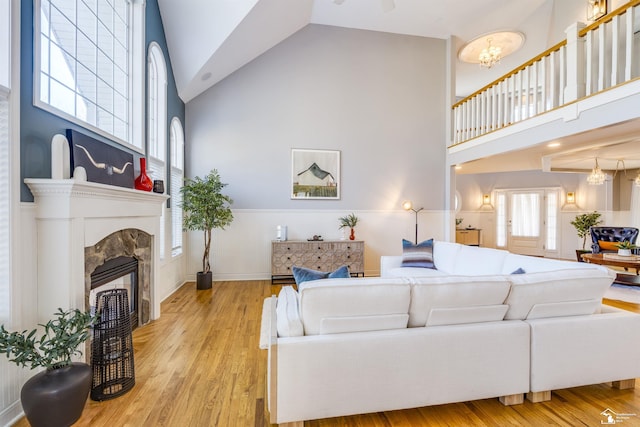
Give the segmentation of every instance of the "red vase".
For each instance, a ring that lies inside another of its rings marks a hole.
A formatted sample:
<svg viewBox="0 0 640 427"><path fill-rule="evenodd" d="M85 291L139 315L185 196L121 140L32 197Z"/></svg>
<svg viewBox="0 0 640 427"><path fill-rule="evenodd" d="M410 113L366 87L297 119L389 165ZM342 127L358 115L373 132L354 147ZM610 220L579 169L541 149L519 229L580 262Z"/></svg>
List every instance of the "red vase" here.
<svg viewBox="0 0 640 427"><path fill-rule="evenodd" d="M140 174L135 180L135 188L139 190L151 192L153 188L153 183L149 176L147 175L146 170L146 158L140 158Z"/></svg>
<svg viewBox="0 0 640 427"><path fill-rule="evenodd" d="M354 228L351 228L351 230L349 238L351 240L355 240L355 232Z"/></svg>

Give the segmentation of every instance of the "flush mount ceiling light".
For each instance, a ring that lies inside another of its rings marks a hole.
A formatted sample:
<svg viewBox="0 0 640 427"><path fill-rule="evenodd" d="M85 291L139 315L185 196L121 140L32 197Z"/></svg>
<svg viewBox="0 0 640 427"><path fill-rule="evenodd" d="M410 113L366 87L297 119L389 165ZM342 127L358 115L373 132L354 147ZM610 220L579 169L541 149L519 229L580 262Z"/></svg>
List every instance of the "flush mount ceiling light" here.
<svg viewBox="0 0 640 427"><path fill-rule="evenodd" d="M487 34L477 37L463 46L458 53L458 58L464 62L478 64L484 68L490 68L499 63L501 59L511 54L521 48L525 41L525 37L523 33L516 31L508 30L506 31L500 31Z"/></svg>
<svg viewBox="0 0 640 427"><path fill-rule="evenodd" d="M606 174L603 173L598 164L598 160L596 157L595 162L595 166L587 178L587 181L589 185L601 185L605 182L606 178Z"/></svg>

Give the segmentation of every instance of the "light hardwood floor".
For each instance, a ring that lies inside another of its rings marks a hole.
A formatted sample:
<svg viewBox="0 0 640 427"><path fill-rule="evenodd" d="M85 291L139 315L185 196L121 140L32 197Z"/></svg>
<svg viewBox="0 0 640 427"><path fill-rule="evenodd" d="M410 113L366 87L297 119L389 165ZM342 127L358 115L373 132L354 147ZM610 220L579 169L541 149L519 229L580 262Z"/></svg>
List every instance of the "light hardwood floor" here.
<svg viewBox="0 0 640 427"><path fill-rule="evenodd" d="M162 315L160 319L133 332L136 384L130 392L120 397L102 402L88 401L82 417L74 426L268 426L268 417L264 411L265 391L266 351L258 349L261 311L264 298L278 292L280 286L272 286L269 281L247 281L243 282L215 282L212 290L197 291L193 283L186 284L162 304ZM476 401L305 422L306 427L343 426L382 427L403 426L595 426L606 420L599 414L608 408L618 413L635 414L623 423L624 427L640 426L640 380L635 389L618 390L604 384L554 391L551 401L534 404L527 401L523 404L506 407L499 403L497 398ZM613 305L640 313L640 305L604 301ZM23 419L16 426L28 426L28 422Z"/></svg>

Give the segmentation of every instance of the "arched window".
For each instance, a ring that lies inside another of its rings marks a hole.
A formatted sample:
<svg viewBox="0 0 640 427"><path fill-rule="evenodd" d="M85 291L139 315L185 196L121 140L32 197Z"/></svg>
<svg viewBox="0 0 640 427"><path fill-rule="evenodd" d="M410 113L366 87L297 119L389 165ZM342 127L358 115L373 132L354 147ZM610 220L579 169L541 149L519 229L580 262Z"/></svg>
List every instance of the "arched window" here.
<svg viewBox="0 0 640 427"><path fill-rule="evenodd" d="M148 50L148 80L147 103L148 107L147 118L147 151L149 175L154 180L161 180L166 181L167 140L166 136L167 120L167 71L163 53L158 43L152 42ZM160 237L160 258L165 259L165 239L166 217L163 209L161 218Z"/></svg>
<svg viewBox="0 0 640 427"><path fill-rule="evenodd" d="M179 256L182 252L182 225L183 219L181 190L184 180L184 134L182 124L178 118L174 117L171 122L170 131L171 161L171 181L170 185L171 203L172 231L172 256Z"/></svg>

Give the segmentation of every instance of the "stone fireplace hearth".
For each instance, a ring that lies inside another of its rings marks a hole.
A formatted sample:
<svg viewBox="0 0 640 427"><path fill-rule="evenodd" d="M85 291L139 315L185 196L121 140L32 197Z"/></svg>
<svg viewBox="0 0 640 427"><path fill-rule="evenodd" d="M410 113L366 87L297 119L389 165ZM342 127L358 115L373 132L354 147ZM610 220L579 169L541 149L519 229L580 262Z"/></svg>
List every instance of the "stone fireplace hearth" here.
<svg viewBox="0 0 640 427"><path fill-rule="evenodd" d="M117 256L133 256L139 261L139 321L143 324L160 316L160 302L156 295L156 279L159 275L159 251L156 239L160 234L160 219L162 207L168 196L159 194L89 182L78 179L24 179L35 198L38 246L37 250L38 296L38 322L45 323L58 308L88 310L91 274L96 267Z"/></svg>
<svg viewBox="0 0 640 427"><path fill-rule="evenodd" d="M147 324L150 319L151 289L150 290L151 268L153 264L153 255L150 235L140 230L134 229L125 229L111 234L93 246L85 248L85 291L86 295L85 306L89 307L89 294L92 288L92 275L97 267L103 266L106 262L121 257L129 257L137 259L137 296L129 295L129 301L139 301L137 309L138 315L137 323L132 320L132 324Z"/></svg>

